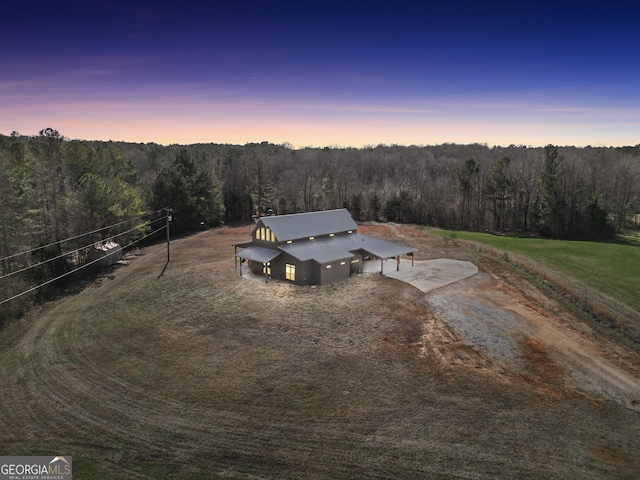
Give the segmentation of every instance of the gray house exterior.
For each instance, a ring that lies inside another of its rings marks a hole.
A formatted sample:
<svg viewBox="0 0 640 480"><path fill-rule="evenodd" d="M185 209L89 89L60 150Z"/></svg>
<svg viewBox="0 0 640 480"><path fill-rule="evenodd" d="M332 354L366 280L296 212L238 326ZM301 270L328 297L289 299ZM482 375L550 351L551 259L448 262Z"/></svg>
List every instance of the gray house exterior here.
<svg viewBox="0 0 640 480"><path fill-rule="evenodd" d="M407 254L412 257L416 249L357 233L358 226L346 209L333 210L267 217L260 218L251 233L251 241L234 245L236 251L235 258L240 260L240 265L246 260L253 273L265 275L265 279L270 277L302 285L322 285L346 279L353 273L362 271L365 259L380 259L382 268L382 261L391 258L396 258L399 264L401 255Z"/></svg>

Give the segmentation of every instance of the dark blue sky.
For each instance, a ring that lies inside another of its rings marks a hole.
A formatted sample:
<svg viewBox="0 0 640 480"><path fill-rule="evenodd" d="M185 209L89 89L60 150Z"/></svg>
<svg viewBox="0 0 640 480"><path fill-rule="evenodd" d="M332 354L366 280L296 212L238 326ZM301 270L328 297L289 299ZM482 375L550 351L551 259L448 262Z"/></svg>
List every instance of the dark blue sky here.
<svg viewBox="0 0 640 480"><path fill-rule="evenodd" d="M296 145L430 144L443 142L540 145L548 143L584 145L639 144L640 108L640 29L636 26L640 8L629 3L537 2L521 6L513 2L389 2L313 3L219 2L204 4L185 2L128 2L112 1L13 2L4 8L0 23L0 133L34 134L48 126L71 138L106 139L167 143L269 141Z"/></svg>

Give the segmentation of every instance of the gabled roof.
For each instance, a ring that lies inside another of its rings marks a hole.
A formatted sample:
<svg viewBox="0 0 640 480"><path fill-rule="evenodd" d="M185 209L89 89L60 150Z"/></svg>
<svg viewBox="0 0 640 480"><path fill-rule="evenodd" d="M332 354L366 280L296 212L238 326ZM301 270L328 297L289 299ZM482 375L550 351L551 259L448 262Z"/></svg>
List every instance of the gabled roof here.
<svg viewBox="0 0 640 480"><path fill-rule="evenodd" d="M350 230L355 231L358 226L346 209L333 210L265 217L261 218L259 222L265 226L270 228L279 242L307 238L311 236L319 236L334 233L346 232Z"/></svg>

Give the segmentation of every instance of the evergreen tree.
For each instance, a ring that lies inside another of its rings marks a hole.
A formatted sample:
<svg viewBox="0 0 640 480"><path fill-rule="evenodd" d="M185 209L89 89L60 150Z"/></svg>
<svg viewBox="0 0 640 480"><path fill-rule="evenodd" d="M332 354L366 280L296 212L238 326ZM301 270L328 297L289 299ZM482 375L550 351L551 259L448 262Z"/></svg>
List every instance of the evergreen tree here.
<svg viewBox="0 0 640 480"><path fill-rule="evenodd" d="M350 212L352 216L355 221L360 221L362 214L362 193L353 194L351 198L350 207Z"/></svg>
<svg viewBox="0 0 640 480"><path fill-rule="evenodd" d="M462 224L465 228L469 228L470 222L471 198L471 193L473 184L472 181L473 177L479 173L479 167L474 159L469 159L465 161L464 165L458 168L455 173L457 182L457 187L462 193L462 213L461 211Z"/></svg>
<svg viewBox="0 0 640 480"><path fill-rule="evenodd" d="M369 205L371 210L374 221L379 221L379 212L381 208L381 203L377 194L378 193L374 193L373 197L371 198L370 203Z"/></svg>
<svg viewBox="0 0 640 480"><path fill-rule="evenodd" d="M151 186L148 199L151 207L156 210L168 207L173 209L173 221L172 228L179 233L199 228L204 225L206 227L216 226L221 223L223 210L219 184L202 162L194 159L186 149L178 151L174 162L160 171Z"/></svg>
<svg viewBox="0 0 640 480"><path fill-rule="evenodd" d="M563 190L560 181L560 169L562 158L554 145L547 145L545 148L545 156L543 165L539 177L538 204L538 213L539 217L538 226L540 233L546 236L560 238L564 237L565 231L566 204Z"/></svg>
<svg viewBox="0 0 640 480"><path fill-rule="evenodd" d="M386 202L384 213L385 217L390 221L406 223L412 223L414 220L414 203L413 199L408 191L402 189L397 196L396 194Z"/></svg>
<svg viewBox="0 0 640 480"><path fill-rule="evenodd" d="M493 165L489 174L485 187L485 193L488 200L490 200L489 205L489 210L493 213L494 221L494 228L499 231L505 230L506 204L508 199L511 183L507 175L506 171L510 163L509 157L504 157Z"/></svg>

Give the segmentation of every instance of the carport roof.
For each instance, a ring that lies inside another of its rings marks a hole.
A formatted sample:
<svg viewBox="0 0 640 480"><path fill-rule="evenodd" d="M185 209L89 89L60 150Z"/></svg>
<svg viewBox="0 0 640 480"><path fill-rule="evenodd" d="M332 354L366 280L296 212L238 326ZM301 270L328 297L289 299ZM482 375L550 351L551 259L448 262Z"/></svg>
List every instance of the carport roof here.
<svg viewBox="0 0 640 480"><path fill-rule="evenodd" d="M361 234L357 234L349 236L353 238L349 251L353 251L357 249L361 249L370 254L378 258L385 259L395 257L399 255L407 254L415 252L415 248L376 238Z"/></svg>

